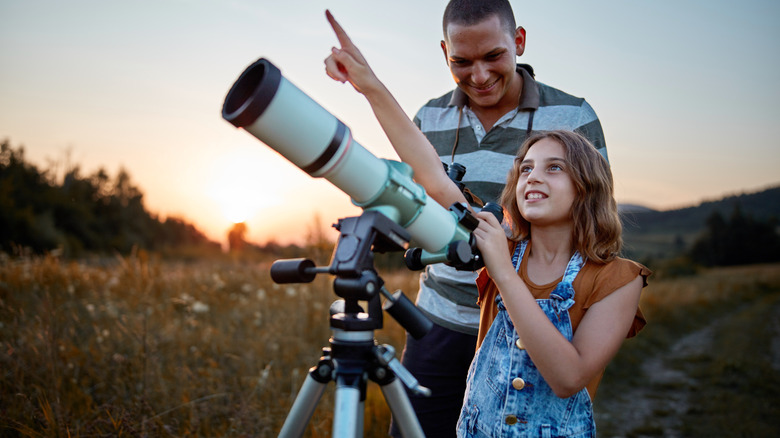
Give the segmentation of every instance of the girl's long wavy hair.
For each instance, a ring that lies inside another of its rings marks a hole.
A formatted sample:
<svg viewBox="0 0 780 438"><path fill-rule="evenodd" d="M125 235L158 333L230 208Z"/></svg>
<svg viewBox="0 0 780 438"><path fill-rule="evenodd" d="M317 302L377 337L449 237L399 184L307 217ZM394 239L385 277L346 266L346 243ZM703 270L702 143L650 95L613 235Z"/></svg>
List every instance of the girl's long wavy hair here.
<svg viewBox="0 0 780 438"><path fill-rule="evenodd" d="M529 137L522 145L515 158L513 166L507 177L507 181L501 197L501 202L511 222L511 238L516 241L530 238L531 231L530 224L521 214L518 207L516 188L520 175L520 165L530 148L538 141L548 138L560 143L564 147L566 164L565 171L572 179L577 195L571 208L571 217L573 222L572 241L576 249L585 257L595 262L605 263L615 258L620 252L622 245L622 228L614 195L613 178L608 162L585 137L575 132L558 130L538 132Z"/></svg>

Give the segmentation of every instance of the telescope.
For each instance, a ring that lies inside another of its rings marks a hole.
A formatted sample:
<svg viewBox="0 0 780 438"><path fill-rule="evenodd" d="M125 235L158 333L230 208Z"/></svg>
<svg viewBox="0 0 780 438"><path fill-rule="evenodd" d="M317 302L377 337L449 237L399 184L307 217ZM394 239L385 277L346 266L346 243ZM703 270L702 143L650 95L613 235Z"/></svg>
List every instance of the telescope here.
<svg viewBox="0 0 780 438"><path fill-rule="evenodd" d="M477 218L463 205L455 204L448 210L429 198L422 187L413 181L413 171L407 163L378 158L354 140L348 127L284 77L279 69L266 59L261 58L246 68L228 92L222 110L223 118L238 128L242 128L311 176L326 179L349 196L354 204L366 211L377 211L404 228L411 237L410 244L420 247L407 251L405 259L409 269L417 270L428 264L443 262L460 269L472 269L481 263L472 232L478 224Z"/></svg>
<svg viewBox="0 0 780 438"><path fill-rule="evenodd" d="M364 210L360 216L340 219L334 227L341 233L329 266L318 267L309 259L276 260L271 268L271 276L275 283L311 282L318 273L335 274L334 292L343 299L331 306L330 325L333 335L318 364L310 369L279 434L281 438L301 437L327 382L337 383L332 437L361 436L366 380L372 380L379 384L404 437L422 437L423 433L403 387L422 395L431 395L395 358L392 346L377 344L372 331L382 327L382 310L388 311L416 340L427 334L433 324L400 290L390 294L374 267L374 253L404 250L407 267L417 270L428 264L443 262L460 269L476 269L483 264L472 233L479 221L464 204L455 203L448 210L429 198L422 187L414 182L412 168L405 163L377 158L353 139L349 128L281 75L281 71L266 59L258 59L242 73L227 94L222 110L222 117L238 128L242 128L311 176L325 179L350 196L353 203ZM466 169L454 162L446 172L457 185ZM500 218L501 206L484 207ZM408 250L410 243L420 246ZM380 296L387 298L383 306Z"/></svg>

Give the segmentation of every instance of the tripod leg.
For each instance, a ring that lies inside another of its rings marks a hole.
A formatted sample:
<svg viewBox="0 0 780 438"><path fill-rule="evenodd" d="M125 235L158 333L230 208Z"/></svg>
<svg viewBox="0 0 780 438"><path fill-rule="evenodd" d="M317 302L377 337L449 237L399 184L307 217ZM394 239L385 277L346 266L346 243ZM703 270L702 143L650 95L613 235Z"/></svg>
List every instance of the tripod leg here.
<svg viewBox="0 0 780 438"><path fill-rule="evenodd" d="M335 402L332 438L362 437L362 428L358 430L359 425L362 427L363 422L361 418L362 412L358 412L361 405L360 399L361 393L359 385L351 385L344 383L344 379L338 377L335 398Z"/></svg>
<svg viewBox="0 0 780 438"><path fill-rule="evenodd" d="M394 379L389 383L381 386L383 394L390 408L394 418L404 438L424 438L424 434L415 413L409 400L404 387L399 379Z"/></svg>
<svg viewBox="0 0 780 438"><path fill-rule="evenodd" d="M308 374L298 394L278 436L281 438L297 438L302 436L312 416L317 404L323 395L327 383L320 383Z"/></svg>
<svg viewBox="0 0 780 438"><path fill-rule="evenodd" d="M365 408L365 401L360 401L357 414L357 421L355 435L353 435L357 438L363 437L364 426Z"/></svg>

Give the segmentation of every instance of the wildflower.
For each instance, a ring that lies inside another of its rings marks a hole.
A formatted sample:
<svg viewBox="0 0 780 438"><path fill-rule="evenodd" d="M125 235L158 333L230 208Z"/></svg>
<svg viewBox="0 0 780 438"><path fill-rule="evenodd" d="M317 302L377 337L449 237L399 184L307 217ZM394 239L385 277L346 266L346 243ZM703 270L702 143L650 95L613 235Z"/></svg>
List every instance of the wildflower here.
<svg viewBox="0 0 780 438"><path fill-rule="evenodd" d="M285 292L288 297L294 297L296 294L297 293L295 288L291 286L286 288Z"/></svg>
<svg viewBox="0 0 780 438"><path fill-rule="evenodd" d="M266 296L266 292L265 289L261 288L256 291L256 296L258 300L265 300Z"/></svg>
<svg viewBox="0 0 780 438"><path fill-rule="evenodd" d="M251 284L247 283L244 283L241 287L241 291L245 293L249 293L251 292L253 288Z"/></svg>
<svg viewBox="0 0 780 438"><path fill-rule="evenodd" d="M212 276L212 280L214 281L215 289L220 290L225 287L225 283L221 278L218 273L214 273Z"/></svg>
<svg viewBox="0 0 780 438"><path fill-rule="evenodd" d="M271 363L268 363L264 368L260 375L259 379L258 380L258 385L260 386L264 386L269 377L270 373Z"/></svg>
<svg viewBox="0 0 780 438"><path fill-rule="evenodd" d="M194 313L201 314L209 312L210 309L208 304L202 302L198 300L193 303L191 308Z"/></svg>

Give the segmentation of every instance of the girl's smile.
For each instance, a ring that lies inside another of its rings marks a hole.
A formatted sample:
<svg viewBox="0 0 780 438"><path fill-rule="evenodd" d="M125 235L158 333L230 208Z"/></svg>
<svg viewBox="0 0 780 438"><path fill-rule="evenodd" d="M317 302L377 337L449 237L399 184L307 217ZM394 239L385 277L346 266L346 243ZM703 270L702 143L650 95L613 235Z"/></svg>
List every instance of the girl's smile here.
<svg viewBox="0 0 780 438"><path fill-rule="evenodd" d="M526 192L526 193L525 199L530 201L536 199L543 199L547 197L547 195L541 192L531 190L533 191L531 191Z"/></svg>

